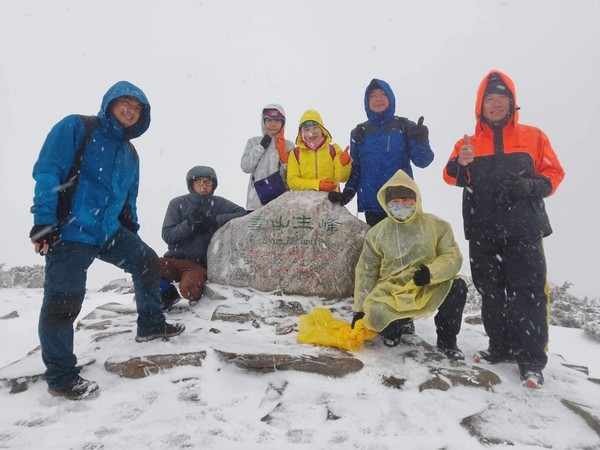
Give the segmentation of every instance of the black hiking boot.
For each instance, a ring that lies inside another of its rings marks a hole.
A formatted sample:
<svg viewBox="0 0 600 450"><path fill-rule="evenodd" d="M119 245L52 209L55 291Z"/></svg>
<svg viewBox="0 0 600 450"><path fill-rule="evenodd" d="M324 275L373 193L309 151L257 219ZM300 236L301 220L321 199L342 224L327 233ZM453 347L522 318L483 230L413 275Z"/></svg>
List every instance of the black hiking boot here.
<svg viewBox="0 0 600 450"><path fill-rule="evenodd" d="M478 363L485 362L491 364L496 364L506 362L516 362L516 355L510 351L506 352L500 352L488 349L489 350L483 350L476 352L473 356L474 361Z"/></svg>
<svg viewBox="0 0 600 450"><path fill-rule="evenodd" d="M77 375L66 383L60 386L53 388L49 387L48 391L52 396L63 397L70 400L81 400L96 394L99 388L96 382L83 379L83 378Z"/></svg>
<svg viewBox="0 0 600 450"><path fill-rule="evenodd" d="M409 320L410 319L398 319L389 323L380 333L383 338L383 342L386 347L394 347L399 345L401 338L403 334L403 329Z"/></svg>
<svg viewBox="0 0 600 450"><path fill-rule="evenodd" d="M438 343L438 349L449 359L453 361L464 361L465 357L463 352L455 345L447 346L440 346Z"/></svg>
<svg viewBox="0 0 600 450"><path fill-rule="evenodd" d="M527 369L521 369L521 380L524 387L536 389L541 389L544 382L544 378L542 372L537 370Z"/></svg>
<svg viewBox="0 0 600 450"><path fill-rule="evenodd" d="M185 329L185 325L180 323L170 324L165 322L163 329L157 332L145 333L138 331L137 335L135 339L136 342L147 342L152 340L161 338L166 339L176 336L182 333Z"/></svg>
<svg viewBox="0 0 600 450"><path fill-rule="evenodd" d="M414 322L415 321L411 320L410 321L404 324L402 328L402 333L405 335L412 335L416 334L416 332Z"/></svg>
<svg viewBox="0 0 600 450"><path fill-rule="evenodd" d="M161 291L160 296L160 303L161 309L165 312L169 312L172 308L181 298L177 289L173 284L170 284L169 288L164 291Z"/></svg>

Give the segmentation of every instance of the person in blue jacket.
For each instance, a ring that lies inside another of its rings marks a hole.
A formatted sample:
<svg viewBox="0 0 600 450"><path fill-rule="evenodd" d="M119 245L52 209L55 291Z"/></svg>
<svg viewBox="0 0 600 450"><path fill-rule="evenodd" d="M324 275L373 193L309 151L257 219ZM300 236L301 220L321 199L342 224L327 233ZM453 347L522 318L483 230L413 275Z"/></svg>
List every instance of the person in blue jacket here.
<svg viewBox="0 0 600 450"><path fill-rule="evenodd" d="M80 378L76 357L73 352L74 335L73 324L81 309L85 293L87 269L96 258L114 265L131 274L134 286L138 314L136 342L141 342L178 335L184 331L184 325L166 323L159 301L159 260L157 254L139 237L136 205L139 183L139 162L137 154L129 141L140 136L148 129L150 122L150 105L144 93L130 82L120 81L111 87L104 96L92 132L81 115L69 115L56 124L47 136L33 170L35 185L34 203L31 209L35 222L30 234L36 252L46 256L44 295L38 327L43 361L46 367L45 377L51 394L72 399L82 399L98 391L97 383ZM72 194L66 205L62 194L70 189ZM72 169L78 163L78 175L73 176ZM77 158L83 148L81 160Z"/></svg>
<svg viewBox="0 0 600 450"><path fill-rule="evenodd" d="M400 169L413 178L411 163L421 168L427 167L434 160L434 154L429 144L428 129L423 123L422 116L417 124L405 118L395 116L396 103L394 94L387 82L374 78L365 89L364 105L368 120L356 126L351 132L350 153L353 163L350 177L342 192L332 192L328 194L330 201L344 205L351 201L356 193L358 202L358 212L364 212L366 221L371 227L388 216L377 200L377 194L381 187Z"/></svg>

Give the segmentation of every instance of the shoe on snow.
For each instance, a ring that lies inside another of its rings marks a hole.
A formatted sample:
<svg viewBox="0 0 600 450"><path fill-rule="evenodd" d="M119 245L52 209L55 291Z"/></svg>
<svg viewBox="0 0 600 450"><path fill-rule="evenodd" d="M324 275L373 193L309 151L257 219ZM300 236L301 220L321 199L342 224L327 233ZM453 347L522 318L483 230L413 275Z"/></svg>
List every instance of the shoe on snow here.
<svg viewBox="0 0 600 450"><path fill-rule="evenodd" d="M511 353L501 353L493 351L487 350L483 350L476 352L473 356L474 361L478 363L485 362L491 364L496 364L506 362L516 362L516 356Z"/></svg>
<svg viewBox="0 0 600 450"><path fill-rule="evenodd" d="M543 375L541 371L529 370L524 370L521 375L521 380L524 387L532 388L537 389L541 389L544 382Z"/></svg>
<svg viewBox="0 0 600 450"><path fill-rule="evenodd" d="M160 303L161 309L165 312L169 312L172 308L181 298L177 289L174 285L170 284L169 288L164 291L160 292Z"/></svg>
<svg viewBox="0 0 600 450"><path fill-rule="evenodd" d="M414 321L410 320L410 321L403 325L402 328L402 333L408 335L413 335L416 333L415 328Z"/></svg>
<svg viewBox="0 0 600 450"><path fill-rule="evenodd" d="M63 397L70 400L81 400L89 397L95 394L100 389L96 382L83 379L83 378L77 375L66 383L57 387L49 387L48 391L52 396Z"/></svg>
<svg viewBox="0 0 600 450"><path fill-rule="evenodd" d="M148 333L144 333L139 330L135 339L136 342L145 342L160 338L165 339L176 336L182 333L185 329L185 325L178 323L173 324L165 323L162 330Z"/></svg>
<svg viewBox="0 0 600 450"><path fill-rule="evenodd" d="M394 347L398 346L401 340L401 336L396 336L391 338L385 337L383 338L383 342L386 347Z"/></svg>
<svg viewBox="0 0 600 450"><path fill-rule="evenodd" d="M449 359L453 361L464 361L465 357L463 352L455 345L454 346L444 347L442 347L438 346L438 349Z"/></svg>

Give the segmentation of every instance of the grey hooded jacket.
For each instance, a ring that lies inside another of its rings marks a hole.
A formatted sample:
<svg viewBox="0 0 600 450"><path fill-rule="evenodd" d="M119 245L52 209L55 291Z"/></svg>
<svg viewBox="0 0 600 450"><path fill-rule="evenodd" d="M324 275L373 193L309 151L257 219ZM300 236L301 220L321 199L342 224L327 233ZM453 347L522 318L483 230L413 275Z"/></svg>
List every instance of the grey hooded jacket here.
<svg viewBox="0 0 600 450"><path fill-rule="evenodd" d="M213 195L217 185L217 177L215 172L211 167L197 166L189 170L186 176L186 181L189 193L175 198L169 204L162 227L162 238L168 245L168 250L164 256L168 258L192 260L206 265L207 250L214 231L208 232L193 230L188 218L193 211L202 210L206 215L215 219L219 227L231 220L246 214L246 210L225 198ZM200 177L210 177L213 181L213 192L208 195L201 195L195 192L192 185L193 180Z"/></svg>
<svg viewBox="0 0 600 450"><path fill-rule="evenodd" d="M263 117L263 111L266 109L277 109L285 118L285 112L282 106L277 104L268 104L261 111L261 125L262 135L248 139L241 161L241 168L244 173L250 174L250 178L248 186L247 203L246 209L251 210L256 210L262 206L254 187L253 179L258 180L265 178L279 170L284 182L287 178L287 165L280 164L280 158L277 150L275 146L275 136L271 136L273 139L266 150L260 144L263 137L267 132L265 128ZM286 140L286 148L289 152L294 148L294 144L290 141Z"/></svg>

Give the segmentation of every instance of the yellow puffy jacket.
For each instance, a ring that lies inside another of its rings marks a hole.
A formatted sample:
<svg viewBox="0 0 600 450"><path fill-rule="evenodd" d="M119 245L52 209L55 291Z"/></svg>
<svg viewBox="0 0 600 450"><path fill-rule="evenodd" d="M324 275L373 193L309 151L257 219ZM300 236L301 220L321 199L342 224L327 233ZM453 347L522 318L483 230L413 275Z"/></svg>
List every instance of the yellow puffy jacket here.
<svg viewBox="0 0 600 450"><path fill-rule="evenodd" d="M377 199L389 216L368 231L365 238L363 249L356 268L354 298L356 311L363 311L365 315L363 322L367 328L380 332L393 320L407 318L426 318L437 311L449 292L454 279L461 267L462 257L449 223L431 214L423 213L420 193L416 184L404 171L400 170L378 191ZM390 186L404 186L416 192L416 206L415 213L405 221L399 221L390 215L385 200L385 189ZM431 273L431 283L424 286L416 286L413 281L413 275L421 263L427 265Z"/></svg>
<svg viewBox="0 0 600 450"><path fill-rule="evenodd" d="M352 164L343 166L338 158L342 150L337 144L333 144L335 151L335 156L333 159L329 146L332 141L331 135L323 125L322 119L319 113L314 110L307 110L302 116L300 124L308 120L315 121L321 128L325 137L325 141L321 147L315 151L307 147L302 140L299 127L296 142L298 149L290 152L287 169L287 184L291 190L319 190L319 185L321 180L329 180L336 183L345 182L349 179ZM295 157L297 152L298 158Z"/></svg>

